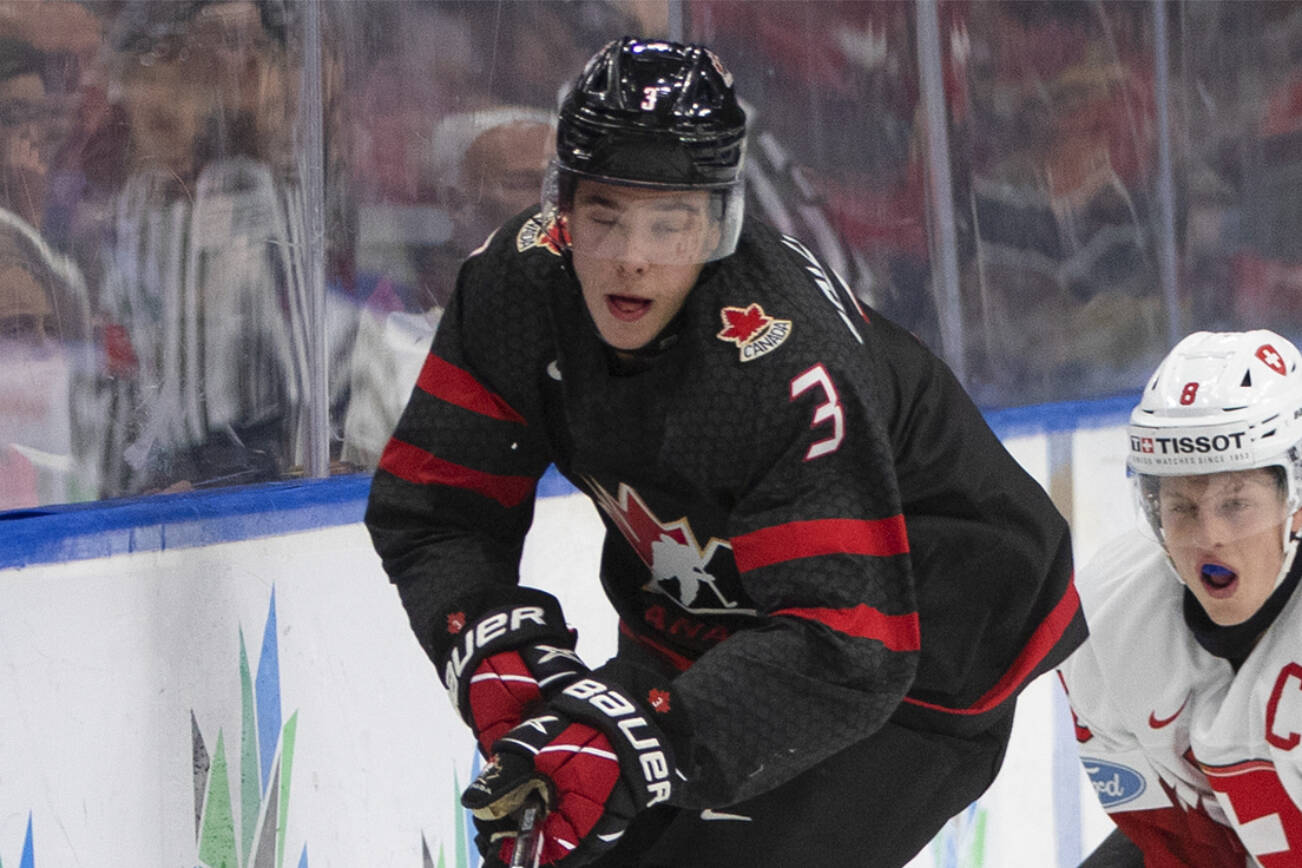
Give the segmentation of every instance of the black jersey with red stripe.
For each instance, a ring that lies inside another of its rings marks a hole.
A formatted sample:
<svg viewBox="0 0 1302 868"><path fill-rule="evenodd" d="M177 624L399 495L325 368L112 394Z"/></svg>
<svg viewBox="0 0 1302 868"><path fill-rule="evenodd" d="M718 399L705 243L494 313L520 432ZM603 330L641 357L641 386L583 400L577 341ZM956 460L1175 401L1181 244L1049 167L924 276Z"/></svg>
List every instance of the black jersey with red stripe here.
<svg viewBox="0 0 1302 868"><path fill-rule="evenodd" d="M1086 635L1072 581L1068 529L1041 488L1009 456L943 363L911 335L857 302L801 243L748 220L735 254L706 266L681 312L651 349L620 360L599 340L567 260L540 218L521 214L465 263L424 370L375 475L366 524L423 646L440 667L477 615L542 593L519 585L519 561L538 479L551 463L595 502L606 526L600 580L628 635L677 667L670 688L676 756L689 781L675 802L716 806L765 791L871 733L890 717L948 733L982 729L1029 680L1060 662Z"/></svg>

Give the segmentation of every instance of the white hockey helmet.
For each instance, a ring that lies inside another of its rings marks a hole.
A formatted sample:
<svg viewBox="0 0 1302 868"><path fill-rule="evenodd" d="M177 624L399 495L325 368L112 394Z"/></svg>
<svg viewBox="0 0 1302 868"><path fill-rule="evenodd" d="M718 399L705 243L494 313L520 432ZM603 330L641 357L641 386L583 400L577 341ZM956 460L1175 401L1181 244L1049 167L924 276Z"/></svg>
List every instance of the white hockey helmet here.
<svg viewBox="0 0 1302 868"><path fill-rule="evenodd" d="M1302 438L1302 355L1291 342L1274 332L1265 329L1243 332L1196 332L1182 339L1155 370L1130 418L1127 470L1137 478L1141 507L1160 538L1152 488L1143 484L1144 477L1183 476L1272 467L1282 468L1289 513L1302 506L1302 469L1299 465L1299 442Z"/></svg>

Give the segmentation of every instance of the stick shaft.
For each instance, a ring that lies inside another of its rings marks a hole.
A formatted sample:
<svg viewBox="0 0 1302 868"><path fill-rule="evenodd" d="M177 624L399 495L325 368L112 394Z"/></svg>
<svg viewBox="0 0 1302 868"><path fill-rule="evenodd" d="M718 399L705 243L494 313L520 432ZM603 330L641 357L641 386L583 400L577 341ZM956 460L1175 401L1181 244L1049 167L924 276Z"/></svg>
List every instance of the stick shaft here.
<svg viewBox="0 0 1302 868"><path fill-rule="evenodd" d="M521 811L521 820L509 868L538 868L542 847L542 824L545 814L545 810L542 800L536 793L527 798Z"/></svg>

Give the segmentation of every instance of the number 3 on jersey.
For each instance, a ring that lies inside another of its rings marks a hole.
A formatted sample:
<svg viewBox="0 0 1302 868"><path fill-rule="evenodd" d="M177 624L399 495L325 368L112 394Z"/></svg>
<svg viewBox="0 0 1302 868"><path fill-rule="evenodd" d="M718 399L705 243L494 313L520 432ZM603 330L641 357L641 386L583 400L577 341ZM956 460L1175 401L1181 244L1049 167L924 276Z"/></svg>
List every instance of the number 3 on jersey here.
<svg viewBox="0 0 1302 868"><path fill-rule="evenodd" d="M790 386L790 399L794 400L806 392L816 387L821 388L825 400L816 407L810 428L822 425L830 421L832 425L831 435L812 444L805 453L806 461L835 452L839 447L844 437L844 413L836 390L829 375L821 363L792 379Z"/></svg>

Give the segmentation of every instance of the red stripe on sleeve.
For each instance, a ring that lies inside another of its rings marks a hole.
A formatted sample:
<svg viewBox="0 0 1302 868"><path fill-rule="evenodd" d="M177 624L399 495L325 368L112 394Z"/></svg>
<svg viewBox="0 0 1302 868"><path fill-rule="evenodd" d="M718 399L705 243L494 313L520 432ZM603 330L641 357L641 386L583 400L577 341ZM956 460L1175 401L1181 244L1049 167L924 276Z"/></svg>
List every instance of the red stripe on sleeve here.
<svg viewBox="0 0 1302 868"><path fill-rule="evenodd" d="M417 381L417 386L430 395L467 410L496 419L524 424L525 419L503 399L488 389L468 372L451 364L432 353L427 356Z"/></svg>
<svg viewBox="0 0 1302 868"><path fill-rule="evenodd" d="M996 707L1009 697L1036 669L1044 658L1052 651L1080 608L1080 600L1073 582L1069 583L1066 591L1056 606L1040 624L1012 665L995 685L971 707L963 709L949 708L905 696L904 701L922 707L954 714L971 715L979 714Z"/></svg>
<svg viewBox="0 0 1302 868"><path fill-rule="evenodd" d="M494 500L506 507L514 507L526 499L534 490L536 479L526 476L499 475L482 472L443 460L420 448L396 439L390 439L378 463L380 468L402 479L415 484L434 484L451 486L474 492Z"/></svg>
<svg viewBox="0 0 1302 868"><path fill-rule="evenodd" d="M914 613L903 615L887 615L865 604L860 604L854 607L845 609L819 608L792 608L775 611L770 614L792 616L822 623L842 633L852 636L879 640L893 651L915 651L920 649L920 632L918 616Z"/></svg>
<svg viewBox="0 0 1302 868"><path fill-rule="evenodd" d="M765 528L733 538L732 542L737 568L743 573L776 563L827 554L845 554L887 556L907 553L909 548L903 515L896 515L889 518L873 520L843 519L828 519L792 522Z"/></svg>

